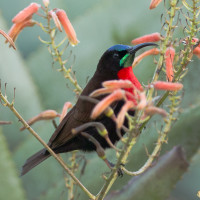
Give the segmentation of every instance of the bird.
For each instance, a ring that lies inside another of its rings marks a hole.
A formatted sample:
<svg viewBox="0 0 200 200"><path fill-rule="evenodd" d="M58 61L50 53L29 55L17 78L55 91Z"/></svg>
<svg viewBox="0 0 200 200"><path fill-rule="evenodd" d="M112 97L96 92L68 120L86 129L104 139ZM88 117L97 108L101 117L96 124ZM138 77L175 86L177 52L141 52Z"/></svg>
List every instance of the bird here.
<svg viewBox="0 0 200 200"><path fill-rule="evenodd" d="M156 46L156 43L142 43L135 46L131 46L120 44L115 45L106 50L101 57L98 63L95 73L86 86L83 90L75 105L71 109L60 123L49 140L48 145L56 154L70 152L76 150L80 150L88 152L92 151L96 151L96 146L84 136L80 134L73 134L71 130L85 123L93 121L90 117L92 111L95 105L91 102L80 98L82 96L88 96L94 91L102 87L102 83L105 81L112 80L126 79L131 81L135 86L136 88L141 87L140 83L134 74L131 65L134 60L136 52L140 49L144 47L151 46ZM21 175L24 175L28 172L33 168L51 156L49 152L44 148L36 153L26 160L25 164L22 167ZM108 132L110 140L114 145L119 139L119 138L116 132L116 125L114 121L108 117L102 116L94 120L94 121L102 123L106 128ZM101 145L105 149L110 147L106 141L97 131L95 127L89 127L83 131L94 137ZM118 114L125 101L121 100L114 104L113 110L115 114ZM125 126L128 121L125 120Z"/></svg>

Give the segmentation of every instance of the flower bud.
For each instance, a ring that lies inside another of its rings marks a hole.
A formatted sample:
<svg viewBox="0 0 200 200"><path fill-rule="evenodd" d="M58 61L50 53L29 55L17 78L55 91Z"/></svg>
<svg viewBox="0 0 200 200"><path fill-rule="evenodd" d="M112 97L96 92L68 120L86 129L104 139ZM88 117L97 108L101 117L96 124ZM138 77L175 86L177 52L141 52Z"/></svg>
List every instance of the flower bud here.
<svg viewBox="0 0 200 200"><path fill-rule="evenodd" d="M153 9L157 7L161 2L163 0L152 0L150 4L150 5L149 9Z"/></svg>
<svg viewBox="0 0 200 200"><path fill-rule="evenodd" d="M143 36L135 39L130 42L134 45L135 45L147 42L157 42L161 40L161 36L160 33L156 32L157 33L154 33L146 35Z"/></svg>
<svg viewBox="0 0 200 200"><path fill-rule="evenodd" d="M13 23L19 23L27 19L32 17L32 15L38 11L41 6L41 5L36 3L32 3L27 7L25 8L16 15L12 20Z"/></svg>
<svg viewBox="0 0 200 200"><path fill-rule="evenodd" d="M171 47L168 47L166 50L165 56L166 72L166 76L168 81L171 82L172 82L174 76L173 67L173 62L175 54L175 49Z"/></svg>
<svg viewBox="0 0 200 200"><path fill-rule="evenodd" d="M153 83L152 82L152 86L157 90L162 90L173 91L177 91L182 89L183 87L184 86L180 83L165 82L163 81L158 81Z"/></svg>
<svg viewBox="0 0 200 200"><path fill-rule="evenodd" d="M64 10L60 9L56 9L56 11L55 11L57 16L65 31L68 37L69 41L73 47L74 46L76 45L80 42L77 40L76 33L70 21L67 16L66 12Z"/></svg>
<svg viewBox="0 0 200 200"><path fill-rule="evenodd" d="M149 50L148 50L141 54L135 58L133 63L132 66L133 67L134 67L138 64L139 64L141 60L147 56L152 55L158 55L160 51L158 50L160 49L154 48Z"/></svg>

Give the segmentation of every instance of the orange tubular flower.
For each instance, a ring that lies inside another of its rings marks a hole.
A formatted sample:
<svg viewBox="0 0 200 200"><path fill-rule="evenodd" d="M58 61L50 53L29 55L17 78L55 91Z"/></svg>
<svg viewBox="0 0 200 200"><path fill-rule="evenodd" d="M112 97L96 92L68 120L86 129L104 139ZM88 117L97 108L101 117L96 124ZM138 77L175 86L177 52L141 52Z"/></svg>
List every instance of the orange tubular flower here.
<svg viewBox="0 0 200 200"><path fill-rule="evenodd" d="M135 45L147 42L157 42L161 40L161 36L160 33L156 32L157 33L154 33L146 35L143 36L135 39L130 42L134 45Z"/></svg>
<svg viewBox="0 0 200 200"><path fill-rule="evenodd" d="M94 108L91 115L91 119L95 119L105 111L107 107L108 107L115 101L123 99L125 96L125 91L119 89L117 90L116 90L108 96L106 97L97 104Z"/></svg>
<svg viewBox="0 0 200 200"><path fill-rule="evenodd" d="M194 53L200 60L200 47L196 47L193 51L193 55Z"/></svg>
<svg viewBox="0 0 200 200"><path fill-rule="evenodd" d="M120 111L117 117L116 124L117 124L117 128L121 128L124 122L125 116L128 110L134 107L134 103L131 101L127 101L123 106Z"/></svg>
<svg viewBox="0 0 200 200"><path fill-rule="evenodd" d="M33 14L37 12L41 6L41 5L36 3L32 3L27 7L25 8L16 15L12 20L13 23L18 23L22 22L28 18L31 18Z"/></svg>
<svg viewBox="0 0 200 200"><path fill-rule="evenodd" d="M2 30L0 30L0 34L2 34L7 40L5 41L8 41L13 48L16 49L15 43L13 41L11 37Z"/></svg>
<svg viewBox="0 0 200 200"><path fill-rule="evenodd" d="M153 9L157 7L161 2L163 0L152 0L150 4L150 5L149 9Z"/></svg>
<svg viewBox="0 0 200 200"><path fill-rule="evenodd" d="M32 21L30 20L32 19L28 19L26 20L16 24L13 24L8 33L8 34L13 41L15 42L20 32L26 27L30 27L36 24Z"/></svg>
<svg viewBox="0 0 200 200"><path fill-rule="evenodd" d="M152 55L158 55L160 51L158 50L160 49L154 48L149 50L148 50L141 54L135 58L133 64L132 65L133 69L137 64L139 64L141 60L147 56Z"/></svg>
<svg viewBox="0 0 200 200"><path fill-rule="evenodd" d="M105 81L101 84L106 88L118 89L121 88L133 88L133 85L131 81L127 80L113 80L109 81Z"/></svg>
<svg viewBox="0 0 200 200"><path fill-rule="evenodd" d="M50 12L49 10L49 14L52 18L56 26L60 32L62 32L62 28L59 20L55 12L51 10Z"/></svg>
<svg viewBox="0 0 200 200"><path fill-rule="evenodd" d="M173 91L177 91L182 89L183 87L184 86L180 83L174 83L161 81L157 81L157 82L152 83L152 86L157 90L162 90Z"/></svg>
<svg viewBox="0 0 200 200"><path fill-rule="evenodd" d="M69 41L73 47L74 46L76 45L80 42L77 39L75 30L74 29L70 21L67 16L66 12L64 10L60 9L56 9L55 11L57 16L65 31L68 37Z"/></svg>
<svg viewBox="0 0 200 200"><path fill-rule="evenodd" d="M137 109L140 110L144 109L147 105L147 101L145 92L141 92L139 95L140 101L137 106Z"/></svg>
<svg viewBox="0 0 200 200"><path fill-rule="evenodd" d="M40 114L30 119L27 123L30 125L31 125L38 121L43 120L48 120L53 119L57 117L60 117L60 113L59 115L55 110L47 110L40 113ZM23 131L25 128L26 127L23 127L19 130Z"/></svg>
<svg viewBox="0 0 200 200"><path fill-rule="evenodd" d="M167 117L167 112L163 109L157 107L151 106L147 107L145 110L145 114L148 115L153 116L151 115L157 114L161 115L163 117Z"/></svg>
<svg viewBox="0 0 200 200"><path fill-rule="evenodd" d="M59 119L60 123L66 115L69 108L72 108L72 104L70 102L66 102L63 107L62 112L60 116L60 121Z"/></svg>
<svg viewBox="0 0 200 200"><path fill-rule="evenodd" d="M99 89L98 89L92 92L89 96L92 97L98 97L98 96L107 94L111 93L116 89L114 88L101 88Z"/></svg>
<svg viewBox="0 0 200 200"><path fill-rule="evenodd" d="M173 62L175 54L175 49L171 47L168 47L165 54L165 58L166 70L166 76L168 81L171 82L172 82L174 76L173 67Z"/></svg>

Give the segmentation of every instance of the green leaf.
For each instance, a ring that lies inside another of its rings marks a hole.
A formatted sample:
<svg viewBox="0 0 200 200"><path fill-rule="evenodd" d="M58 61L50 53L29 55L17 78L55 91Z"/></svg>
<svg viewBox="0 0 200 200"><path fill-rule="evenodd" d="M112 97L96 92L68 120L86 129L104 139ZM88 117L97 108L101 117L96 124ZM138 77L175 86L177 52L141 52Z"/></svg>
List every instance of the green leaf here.
<svg viewBox="0 0 200 200"><path fill-rule="evenodd" d="M183 150L179 147L174 147L171 151L162 156L156 163L143 174L133 178L120 190L111 192L104 200L133 200L131 199L138 200L142 200L146 199L151 200L158 200L165 199L168 197L171 190L182 175L186 171L188 167L188 163L185 159Z"/></svg>
<svg viewBox="0 0 200 200"><path fill-rule="evenodd" d="M6 140L2 133L2 129L0 129L0 174L0 199L19 200L25 200L25 193L22 187L21 181L18 174L10 152L9 151Z"/></svg>

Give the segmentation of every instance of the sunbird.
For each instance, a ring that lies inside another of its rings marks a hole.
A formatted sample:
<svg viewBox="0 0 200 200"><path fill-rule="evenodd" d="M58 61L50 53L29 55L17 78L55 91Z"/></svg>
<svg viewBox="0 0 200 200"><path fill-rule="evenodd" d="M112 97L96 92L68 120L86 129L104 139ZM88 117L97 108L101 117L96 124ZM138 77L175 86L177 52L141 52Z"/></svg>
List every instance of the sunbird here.
<svg viewBox="0 0 200 200"><path fill-rule="evenodd" d="M137 89L142 88L140 83L134 74L131 65L134 60L136 52L140 49L147 46L156 46L156 43L143 43L135 46L131 46L119 44L113 46L106 50L100 59L95 72L93 76L88 83L82 92L80 96L88 96L94 91L102 87L102 82L110 80L130 80ZM58 126L48 142L48 146L57 154L66 152L70 152L75 150L90 151L96 151L96 146L84 136L80 134L73 134L72 129L84 124L85 123L93 121L90 116L95 104L89 101L87 101L79 97L76 103L73 107L67 114ZM33 168L51 156L48 151L44 148L27 159L24 165L23 164L21 175L23 175L30 171ZM94 120L103 124L108 131L109 137L113 144L114 144L120 139L116 132L116 125L114 121L110 118L104 115ZM90 127L83 131L94 137L101 145L105 149L110 147L106 141L98 132L95 127ZM124 103L124 101L120 100L112 106L115 114L117 115ZM127 121L125 120L124 124L127 125ZM133 111L129 111L133 113L134 115Z"/></svg>

